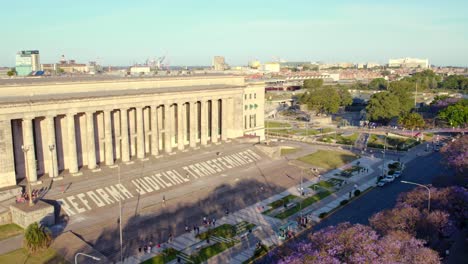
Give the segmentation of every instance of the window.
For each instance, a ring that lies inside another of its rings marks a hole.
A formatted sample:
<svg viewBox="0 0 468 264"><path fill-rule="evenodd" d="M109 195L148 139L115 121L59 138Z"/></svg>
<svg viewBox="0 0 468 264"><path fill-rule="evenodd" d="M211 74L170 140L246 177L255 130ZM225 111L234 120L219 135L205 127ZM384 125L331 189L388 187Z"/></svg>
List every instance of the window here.
<svg viewBox="0 0 468 264"><path fill-rule="evenodd" d="M252 115L249 115L249 128L252 128Z"/></svg>
<svg viewBox="0 0 468 264"><path fill-rule="evenodd" d="M245 114L244 119L244 129L247 129L247 117Z"/></svg>
<svg viewBox="0 0 468 264"><path fill-rule="evenodd" d="M249 94L249 99L252 99L252 94Z"/></svg>
<svg viewBox="0 0 468 264"><path fill-rule="evenodd" d="M256 99L256 93L254 93L254 99Z"/></svg>
<svg viewBox="0 0 468 264"><path fill-rule="evenodd" d="M247 100L247 94L245 94L245 100Z"/></svg>
<svg viewBox="0 0 468 264"><path fill-rule="evenodd" d="M256 127L256 114L253 115L254 123L254 127Z"/></svg>
<svg viewBox="0 0 468 264"><path fill-rule="evenodd" d="M248 105L245 105L245 110L249 109L248 108Z"/></svg>

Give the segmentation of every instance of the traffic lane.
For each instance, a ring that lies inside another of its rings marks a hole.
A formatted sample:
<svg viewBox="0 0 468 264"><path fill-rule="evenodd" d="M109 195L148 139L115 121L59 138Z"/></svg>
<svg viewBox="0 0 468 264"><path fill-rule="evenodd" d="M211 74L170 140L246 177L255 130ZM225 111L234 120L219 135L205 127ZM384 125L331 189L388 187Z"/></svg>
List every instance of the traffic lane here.
<svg viewBox="0 0 468 264"><path fill-rule="evenodd" d="M406 164L406 168L402 176L393 182L382 187L377 187L367 193L358 199L349 204L315 226L314 231L332 225L336 225L342 222L347 222L364 224L368 224L368 218L380 211L391 208L395 205L397 197L400 193L410 191L417 186L401 183L400 180L405 180L425 184L430 184L435 177L443 173L449 172L441 163L441 156L438 152L427 156L417 158Z"/></svg>

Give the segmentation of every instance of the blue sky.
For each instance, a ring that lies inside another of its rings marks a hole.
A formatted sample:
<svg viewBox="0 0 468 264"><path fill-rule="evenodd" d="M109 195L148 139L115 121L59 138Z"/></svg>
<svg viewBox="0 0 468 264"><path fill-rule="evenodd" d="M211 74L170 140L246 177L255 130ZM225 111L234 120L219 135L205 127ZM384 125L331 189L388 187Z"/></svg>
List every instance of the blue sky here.
<svg viewBox="0 0 468 264"><path fill-rule="evenodd" d="M0 66L13 66L16 51L26 49L39 49L42 63L57 62L63 54L69 59L85 62L99 58L103 65L129 65L135 62L143 62L148 58L167 55L171 65L210 65L213 56L222 54L230 65L246 65L249 60L271 61L276 58L292 61L361 62L374 61L384 63L390 58L401 57L413 57L428 58L432 64L468 66L468 1L447 0L443 1L395 0L364 1L329 0L325 1L303 0L236 1L206 0L191 1L101 0L60 1L50 0L33 1L23 0L3 3L0 12L2 24L2 36L0 44Z"/></svg>

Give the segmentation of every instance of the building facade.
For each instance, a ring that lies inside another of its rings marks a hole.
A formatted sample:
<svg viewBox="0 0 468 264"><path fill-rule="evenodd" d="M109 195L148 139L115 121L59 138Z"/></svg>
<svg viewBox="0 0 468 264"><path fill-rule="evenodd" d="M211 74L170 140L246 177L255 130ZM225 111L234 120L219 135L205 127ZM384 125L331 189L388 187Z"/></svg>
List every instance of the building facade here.
<svg viewBox="0 0 468 264"><path fill-rule="evenodd" d="M389 59L388 67L392 67L411 68L421 68L425 69L429 68L429 63L428 59L408 58L403 58L399 59Z"/></svg>
<svg viewBox="0 0 468 264"><path fill-rule="evenodd" d="M41 67L40 62L39 51L37 50L24 50L26 51L21 51L16 54L16 59L15 63L16 71L18 76L27 76L32 73L31 72L35 71L39 71Z"/></svg>
<svg viewBox="0 0 468 264"><path fill-rule="evenodd" d="M0 188L17 185L17 181L27 177L33 182L40 180L40 177L79 176L83 170L95 170L102 166L111 166L118 162L128 163L135 159L143 159L210 144L217 144L230 139L252 134L264 140L263 102L264 96L264 83L249 84L239 77L210 77L192 78L123 80L59 83L34 83L21 86L0 85Z"/></svg>
<svg viewBox="0 0 468 264"><path fill-rule="evenodd" d="M227 64L226 66L225 58L222 56L214 56L213 61L213 69L216 71L223 71L227 69Z"/></svg>

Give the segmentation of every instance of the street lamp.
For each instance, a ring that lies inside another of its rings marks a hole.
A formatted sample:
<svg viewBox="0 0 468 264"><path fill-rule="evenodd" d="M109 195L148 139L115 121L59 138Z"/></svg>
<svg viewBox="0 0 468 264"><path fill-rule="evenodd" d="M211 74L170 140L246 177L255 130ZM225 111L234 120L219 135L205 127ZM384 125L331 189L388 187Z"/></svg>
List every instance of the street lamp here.
<svg viewBox="0 0 468 264"><path fill-rule="evenodd" d="M386 133L385 136L384 143L383 154L383 158L382 173L382 177L385 177L385 157L386 145L388 133Z"/></svg>
<svg viewBox="0 0 468 264"><path fill-rule="evenodd" d="M119 225L120 243L120 260L122 264L123 262L123 244L122 227L122 208L121 199L119 199ZM121 184L121 181L120 166L118 166L118 183Z"/></svg>
<svg viewBox="0 0 468 264"><path fill-rule="evenodd" d="M427 189L428 191L428 212L430 212L430 205L431 195L430 188L425 185L413 182L407 181L400 181L403 183L415 185L423 187Z"/></svg>
<svg viewBox="0 0 468 264"><path fill-rule="evenodd" d="M34 204L32 197L32 193L31 188L29 177L29 170L28 166L27 153L30 149L30 146L28 146L22 145L21 147L24 154L24 160L26 173L25 174L27 182L27 188L29 200L29 206L33 206Z"/></svg>
<svg viewBox="0 0 468 264"><path fill-rule="evenodd" d="M50 154L51 158L51 168L52 178L56 177L55 176L55 170L53 165L54 163L53 157L54 159L53 150L55 149L55 145L53 144L51 145L49 145Z"/></svg>
<svg viewBox="0 0 468 264"><path fill-rule="evenodd" d="M75 256L75 264L79 264L78 263L77 259L78 255L82 255L86 257L90 258L97 261L100 261L100 258L93 256L83 253L79 252L80 253L76 253Z"/></svg>

